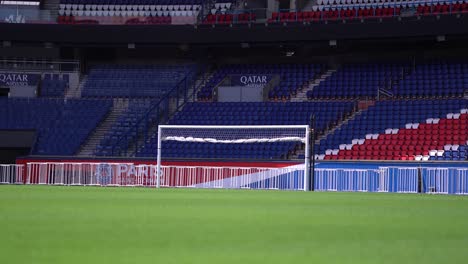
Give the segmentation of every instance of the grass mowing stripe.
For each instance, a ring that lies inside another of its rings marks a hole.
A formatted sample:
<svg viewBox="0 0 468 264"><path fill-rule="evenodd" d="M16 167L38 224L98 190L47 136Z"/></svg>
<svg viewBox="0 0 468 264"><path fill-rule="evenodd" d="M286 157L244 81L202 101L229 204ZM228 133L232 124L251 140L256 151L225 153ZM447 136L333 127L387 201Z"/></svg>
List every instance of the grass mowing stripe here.
<svg viewBox="0 0 468 264"><path fill-rule="evenodd" d="M273 191L116 188L23 186L0 186L0 258L3 263L227 263L447 263L466 263L468 254L468 197L370 193L314 193Z"/></svg>

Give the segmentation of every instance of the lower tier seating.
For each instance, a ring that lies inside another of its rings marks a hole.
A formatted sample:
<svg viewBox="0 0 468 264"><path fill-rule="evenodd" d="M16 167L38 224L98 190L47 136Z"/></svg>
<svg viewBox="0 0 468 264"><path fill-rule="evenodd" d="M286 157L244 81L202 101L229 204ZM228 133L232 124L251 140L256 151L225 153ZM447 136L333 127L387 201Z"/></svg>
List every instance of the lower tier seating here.
<svg viewBox="0 0 468 264"><path fill-rule="evenodd" d="M171 119L169 123L175 125L302 125L310 123L311 114L315 114L317 131L322 131L349 114L355 107L354 102L314 102L288 103L260 102L258 103L191 103L186 106ZM228 158L229 154L237 158L279 159L288 155L301 148L300 144L287 142L286 143L270 144L259 143L253 144L238 144L234 146L228 147L217 144L193 143L169 142L163 145L165 156L179 158L186 157L199 158ZM137 152L137 156L144 157L154 157L156 153L157 137L155 135Z"/></svg>
<svg viewBox="0 0 468 264"><path fill-rule="evenodd" d="M464 99L446 99L444 100L404 100L379 102L365 111L320 142L316 147L319 151L318 159L364 159L387 160L399 160L432 159L430 153L436 151L435 159L442 159L444 150L457 152L457 154L446 154L451 160L466 160L465 146L468 138L468 101Z"/></svg>
<svg viewBox="0 0 468 264"><path fill-rule="evenodd" d="M98 100L60 99L33 98L24 99L0 98L0 129L35 129L37 132L36 144L33 149L33 154L44 155L71 155L75 154L86 139L108 112L112 104L111 101L104 100L96 101Z"/></svg>
<svg viewBox="0 0 468 264"><path fill-rule="evenodd" d="M135 99L130 101L127 109L123 111L116 121L111 127L97 146L94 154L98 156L107 156L118 155L120 151L124 151L137 139L137 131L134 129L137 123L144 115L148 110L152 104L152 101L143 99L139 100Z"/></svg>

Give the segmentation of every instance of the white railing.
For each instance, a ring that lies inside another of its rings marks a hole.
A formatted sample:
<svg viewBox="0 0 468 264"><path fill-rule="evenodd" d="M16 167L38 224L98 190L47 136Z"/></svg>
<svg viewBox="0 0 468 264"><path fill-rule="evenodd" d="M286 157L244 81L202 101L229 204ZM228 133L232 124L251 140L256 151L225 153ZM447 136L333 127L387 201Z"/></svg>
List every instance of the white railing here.
<svg viewBox="0 0 468 264"><path fill-rule="evenodd" d="M381 167L377 169L357 169L353 168L343 169L319 168L315 169L313 182L315 191L377 192L451 194L468 195L468 168L455 167L451 168L431 167ZM158 187L158 178L157 165L125 163L67 163L45 162L32 162L25 165L0 165L0 184L29 184L52 185L105 186L135 186ZM182 188L208 188L241 189L294 190L304 190L305 183L304 178L304 164L277 168L265 167L231 167L209 166L161 166L159 183L161 187Z"/></svg>
<svg viewBox="0 0 468 264"><path fill-rule="evenodd" d="M0 164L0 184L23 184L25 183L24 172L24 166L19 164Z"/></svg>
<svg viewBox="0 0 468 264"><path fill-rule="evenodd" d="M304 190L304 171L303 164L280 168L224 167L192 166L161 166L160 187L206 188L273 189ZM25 182L29 184L64 185L73 185L120 186L140 186L157 187L157 165L136 165L132 163L61 163L33 162L27 164L27 176Z"/></svg>
<svg viewBox="0 0 468 264"><path fill-rule="evenodd" d="M300 166L293 166L280 168L236 167L222 167L190 166L162 166L162 171L161 186L166 187L180 187L203 188L247 189L264 189L287 190L304 190L304 168Z"/></svg>

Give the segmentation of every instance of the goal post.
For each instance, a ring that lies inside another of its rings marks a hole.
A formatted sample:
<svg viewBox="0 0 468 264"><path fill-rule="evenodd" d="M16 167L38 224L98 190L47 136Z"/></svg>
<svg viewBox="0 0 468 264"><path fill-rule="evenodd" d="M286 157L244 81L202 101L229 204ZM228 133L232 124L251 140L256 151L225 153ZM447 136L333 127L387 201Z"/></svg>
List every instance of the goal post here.
<svg viewBox="0 0 468 264"><path fill-rule="evenodd" d="M162 158L170 160L175 156L182 160L197 160L202 162L205 158L211 161L216 160L220 161L216 167L222 166L222 160L229 160L231 154L236 156L237 160L250 161L256 161L254 156L264 161L268 160L283 161L291 163L287 149L285 155L281 155L281 146L296 146L304 143L304 153L295 157L296 164L288 166L291 170L296 170L295 178L300 175L301 179L294 186L301 190L308 191L310 186L310 170L311 154L310 137L313 132L308 125L243 125L237 126L219 125L159 125L158 129L157 156L157 172L156 187L161 187L161 182L168 180L169 175L165 175L165 167L162 163ZM252 177L249 184L249 180L241 179L232 179L242 175L220 175L224 182L230 177L232 182L241 182L245 185L229 185L224 188L246 188L253 185L252 181L259 180L258 175L254 173L244 177ZM262 173L262 181L272 182L278 180L279 176L278 163L269 168L271 173ZM190 144L202 147L204 151L196 157L189 156L196 150ZM194 175L205 180L206 175ZM203 169L200 173L211 170ZM250 148L250 152L244 150ZM263 146L265 149L262 153ZM245 153L241 153L243 149Z"/></svg>

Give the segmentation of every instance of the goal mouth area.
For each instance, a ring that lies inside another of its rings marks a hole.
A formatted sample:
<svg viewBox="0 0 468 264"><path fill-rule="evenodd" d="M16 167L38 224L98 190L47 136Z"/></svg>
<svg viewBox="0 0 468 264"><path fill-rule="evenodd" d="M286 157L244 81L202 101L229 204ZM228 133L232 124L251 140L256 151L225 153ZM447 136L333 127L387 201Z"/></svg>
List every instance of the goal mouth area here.
<svg viewBox="0 0 468 264"><path fill-rule="evenodd" d="M158 145L157 162L158 166L162 166L162 158L166 162L171 160L178 161L209 162L221 163L230 162L270 162L275 162L279 164L290 164L290 166L301 166L301 189L305 188L308 177L309 151L309 136L310 130L308 125L261 125L251 126L247 125L235 126L168 125L160 125L158 129ZM237 165L239 169L243 167Z"/></svg>
<svg viewBox="0 0 468 264"><path fill-rule="evenodd" d="M285 126L201 126L165 125L159 128L160 132L158 141L162 149L161 157L165 160L183 160L236 161L271 161L275 162L288 161L294 161L298 162L304 159L304 153L299 155L295 155L298 151L303 153L305 147L307 126L290 125Z"/></svg>
<svg viewBox="0 0 468 264"><path fill-rule="evenodd" d="M279 167L244 167L238 166L234 167L230 166L219 167L215 166L161 166L160 171L160 187L200 188L240 189L264 189L287 190L304 190L305 183L304 178L305 171L303 163L298 165L291 165Z"/></svg>

